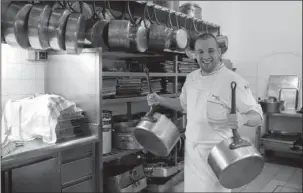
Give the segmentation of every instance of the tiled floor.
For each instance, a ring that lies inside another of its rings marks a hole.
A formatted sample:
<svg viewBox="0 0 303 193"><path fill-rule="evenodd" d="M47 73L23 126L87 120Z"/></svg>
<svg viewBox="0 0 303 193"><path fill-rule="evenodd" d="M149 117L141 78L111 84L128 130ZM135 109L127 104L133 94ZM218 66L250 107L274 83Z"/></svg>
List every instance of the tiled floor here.
<svg viewBox="0 0 303 193"><path fill-rule="evenodd" d="M264 168L262 172L254 181L247 185L233 190L232 192L302 192L302 168L285 165L274 163L266 163ZM182 182L173 187L173 192L184 192L184 183Z"/></svg>

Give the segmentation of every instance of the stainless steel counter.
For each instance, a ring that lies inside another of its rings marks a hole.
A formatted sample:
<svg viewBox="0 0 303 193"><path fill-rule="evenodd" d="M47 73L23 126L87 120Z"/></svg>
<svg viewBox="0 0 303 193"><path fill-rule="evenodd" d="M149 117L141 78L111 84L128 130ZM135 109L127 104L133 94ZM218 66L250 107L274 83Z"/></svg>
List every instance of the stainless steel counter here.
<svg viewBox="0 0 303 193"><path fill-rule="evenodd" d="M63 142L54 144L48 144L44 143L40 140L35 140L27 142L24 143L24 146L19 147L12 152L2 158L1 163L1 170L5 170L9 168L15 167L26 164L30 163L43 159L51 157L54 157L58 152L92 143L99 141L98 137L96 136L89 136L87 137L83 137Z"/></svg>

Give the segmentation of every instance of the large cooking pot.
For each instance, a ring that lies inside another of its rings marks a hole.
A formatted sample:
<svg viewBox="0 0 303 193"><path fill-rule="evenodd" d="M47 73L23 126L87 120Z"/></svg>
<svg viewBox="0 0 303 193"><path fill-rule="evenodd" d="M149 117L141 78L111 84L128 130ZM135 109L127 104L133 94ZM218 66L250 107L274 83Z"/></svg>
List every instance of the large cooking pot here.
<svg viewBox="0 0 303 193"><path fill-rule="evenodd" d="M284 101L279 101L274 97L268 97L270 98L259 101L259 103L261 106L264 113L279 113L284 110Z"/></svg>
<svg viewBox="0 0 303 193"><path fill-rule="evenodd" d="M94 48L98 47L107 48L107 44L106 41L108 37L108 27L109 21L104 20L100 19L93 18L89 19L87 21L86 39L90 42L90 46Z"/></svg>
<svg viewBox="0 0 303 193"><path fill-rule="evenodd" d="M171 14L173 14L171 11L169 14L169 23L171 28L171 33L170 37L171 41L170 49L173 50L183 51L187 48L188 44L188 35L186 30L182 28L180 28L178 20L177 15L178 14L174 13L176 21L176 27L173 26L172 21Z"/></svg>
<svg viewBox="0 0 303 193"><path fill-rule="evenodd" d="M131 22L130 21L126 19L125 10L126 7L123 7L122 13L121 19L117 20L110 20L108 27L108 47L114 50L128 50L130 47L130 43L129 34L131 26ZM112 12L110 6L108 7L111 12ZM108 4L109 6L110 5L109 1ZM117 17L115 16L115 18L119 18Z"/></svg>
<svg viewBox="0 0 303 193"><path fill-rule="evenodd" d="M186 4L182 4L179 8L180 12L181 12L189 16L189 17L193 17L198 19L202 19L202 9L198 4L192 3L184 3Z"/></svg>
<svg viewBox="0 0 303 193"><path fill-rule="evenodd" d="M141 18L136 22L133 17L130 10L129 1L127 3L127 10L132 24L130 28L129 36L130 40L130 48L132 51L145 52L147 49L147 28L144 26L146 25L141 25L142 22L146 22L145 19L145 14L143 14L143 18Z"/></svg>
<svg viewBox="0 0 303 193"><path fill-rule="evenodd" d="M218 179L221 185L228 189L232 189L240 187L245 185L249 183L257 177L261 172L264 166L264 160L263 158L250 141L242 139L238 133L237 129L232 129L233 137L223 140L212 149L208 157L208 163L214 173ZM231 113L234 114L236 113L236 82L231 83L232 92Z"/></svg>
<svg viewBox="0 0 303 193"><path fill-rule="evenodd" d="M5 40L5 42L11 46L18 46L22 48L26 49L30 47L28 36L28 27L27 22L30 11L32 7L32 4L16 3L11 3L6 11L4 15L3 22L3 36Z"/></svg>
<svg viewBox="0 0 303 193"><path fill-rule="evenodd" d="M179 140L180 138L180 133L178 129L175 124L164 115L159 113L155 113L155 106L151 106L150 110L141 120L137 125L133 133L137 141L148 151L153 154L157 156L163 157L167 157ZM145 69L147 77L149 89L152 94L149 76L148 69Z"/></svg>
<svg viewBox="0 0 303 193"><path fill-rule="evenodd" d="M66 50L68 54L80 54L84 45L85 33L86 21L84 20L84 16L80 13L74 13L74 12L70 14L67 21L65 35L65 42Z"/></svg>
<svg viewBox="0 0 303 193"><path fill-rule="evenodd" d="M169 48L171 44L170 33L171 35L171 29L164 25L160 24L156 14L155 8L153 6L153 12L155 20L155 23L152 22L149 29L148 38L148 48L149 50L158 51L162 51L165 49Z"/></svg>
<svg viewBox="0 0 303 193"><path fill-rule="evenodd" d="M11 2L5 1L1 1L1 26L2 24L1 31L1 41L2 43L6 43L4 37L4 32L3 34L4 29L3 25L5 14L7 10L7 9L9 6Z"/></svg>
<svg viewBox="0 0 303 193"><path fill-rule="evenodd" d="M70 14L70 11L66 9L59 8L53 10L51 15L50 18L48 28L48 35L50 47L55 50L65 50L65 32L66 28L67 20Z"/></svg>
<svg viewBox="0 0 303 193"><path fill-rule="evenodd" d="M34 4L30 12L28 22L28 36L30 44L33 49L45 50L50 48L48 34L47 32L48 30L49 19L52 11L52 8L48 5L36 4L35 6Z"/></svg>

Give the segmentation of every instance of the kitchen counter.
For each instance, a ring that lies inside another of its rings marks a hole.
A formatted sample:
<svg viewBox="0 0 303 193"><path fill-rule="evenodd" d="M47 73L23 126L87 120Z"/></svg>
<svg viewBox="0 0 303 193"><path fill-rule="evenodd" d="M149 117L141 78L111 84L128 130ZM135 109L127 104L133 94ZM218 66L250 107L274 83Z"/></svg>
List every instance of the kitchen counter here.
<svg viewBox="0 0 303 193"><path fill-rule="evenodd" d="M54 157L58 152L73 148L76 148L81 146L99 141L98 137L94 135L93 136L81 137L67 141L62 142L54 144L51 144L43 143L42 140L38 140L38 139L24 143L24 146L18 147L12 152L1 158L1 170L4 170L22 165L30 163L47 158Z"/></svg>

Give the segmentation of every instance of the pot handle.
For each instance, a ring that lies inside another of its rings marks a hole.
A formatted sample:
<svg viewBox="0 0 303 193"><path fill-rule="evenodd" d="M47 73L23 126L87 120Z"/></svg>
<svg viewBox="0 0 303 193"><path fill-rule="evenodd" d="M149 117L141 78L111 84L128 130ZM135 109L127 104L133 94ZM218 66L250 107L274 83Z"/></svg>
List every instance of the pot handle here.
<svg viewBox="0 0 303 193"><path fill-rule="evenodd" d="M247 141L242 139L237 129L232 129L233 137L233 141L230 145L229 148L232 149L238 149L236 148L251 146L251 144ZM237 86L236 82L233 81L231 84L232 95L231 98L231 114L236 114L236 86Z"/></svg>
<svg viewBox="0 0 303 193"><path fill-rule="evenodd" d="M153 116L153 115L155 111L155 105L152 105L149 111L142 119L142 120L146 120L152 122L156 122L156 120ZM146 68L143 70L145 71L148 85L148 87L151 95L153 93L152 88L150 83L149 70L150 69Z"/></svg>

